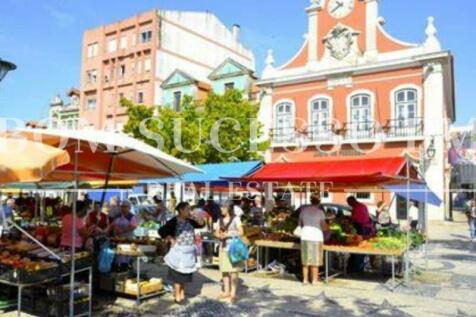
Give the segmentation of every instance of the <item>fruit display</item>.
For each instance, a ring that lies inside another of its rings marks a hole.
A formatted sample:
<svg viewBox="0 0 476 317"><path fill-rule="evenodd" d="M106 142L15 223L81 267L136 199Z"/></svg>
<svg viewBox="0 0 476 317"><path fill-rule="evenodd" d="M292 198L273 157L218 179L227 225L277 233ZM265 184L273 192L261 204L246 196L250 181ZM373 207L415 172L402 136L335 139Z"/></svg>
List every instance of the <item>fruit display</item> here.
<svg viewBox="0 0 476 317"><path fill-rule="evenodd" d="M158 230L160 227L161 226L159 222L153 220L149 220L144 222L140 225L140 227L151 230Z"/></svg>
<svg viewBox="0 0 476 317"><path fill-rule="evenodd" d="M66 250L58 248L49 249L54 253L64 260L64 263L59 262L52 254L41 248L37 245L30 242L4 239L0 241L2 247L0 253L0 279L14 283L28 283L39 282L57 277L57 275L69 271L69 267L71 262L71 257L70 250ZM77 252L75 255L77 269L91 264L91 257L89 252Z"/></svg>
<svg viewBox="0 0 476 317"><path fill-rule="evenodd" d="M120 249L121 253L128 253L132 256L140 255L140 253L155 253L159 256L164 256L168 251L169 247L165 240L160 239L142 238L119 238L111 238L111 242L115 245Z"/></svg>

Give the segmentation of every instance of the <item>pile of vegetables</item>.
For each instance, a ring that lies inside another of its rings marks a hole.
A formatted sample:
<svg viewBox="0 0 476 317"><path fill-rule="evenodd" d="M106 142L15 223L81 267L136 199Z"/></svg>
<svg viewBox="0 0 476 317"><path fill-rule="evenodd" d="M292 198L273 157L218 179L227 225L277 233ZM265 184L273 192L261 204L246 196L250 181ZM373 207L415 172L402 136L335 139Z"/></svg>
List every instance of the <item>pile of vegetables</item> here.
<svg viewBox="0 0 476 317"><path fill-rule="evenodd" d="M383 228L378 231L376 238L372 240L372 243L375 248L382 250L400 250L406 247L407 237L407 233L397 228L393 227L389 227L387 228ZM415 231L410 231L410 248L416 248L424 244L426 240L424 236L420 233Z"/></svg>
<svg viewBox="0 0 476 317"><path fill-rule="evenodd" d="M158 230L160 227L160 223L157 222L153 220L149 220L142 223L141 226L142 227L146 229L154 230Z"/></svg>

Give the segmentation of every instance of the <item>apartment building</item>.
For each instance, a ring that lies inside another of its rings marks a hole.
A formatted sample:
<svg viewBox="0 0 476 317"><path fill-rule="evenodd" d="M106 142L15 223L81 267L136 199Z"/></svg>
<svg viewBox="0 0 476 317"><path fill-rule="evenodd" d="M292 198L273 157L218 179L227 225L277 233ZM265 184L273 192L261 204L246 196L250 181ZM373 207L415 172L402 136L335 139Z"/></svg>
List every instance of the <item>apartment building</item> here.
<svg viewBox="0 0 476 317"><path fill-rule="evenodd" d="M268 160L289 162L308 161L339 160L392 157L408 155L414 158L431 189L448 204L449 167L447 163L447 140L449 125L455 120L455 107L453 58L452 53L441 48L433 18L429 18L426 30L420 30L426 41L417 44L407 43L393 37L384 30L384 19L379 16L379 0L332 0L324 1L312 0L306 11L308 15L308 29L304 42L293 58L277 68L271 49L268 54L262 78L257 84L261 92L260 118L269 133L272 145ZM360 193L359 197L371 207L381 200L392 204L394 212L398 205L389 194ZM428 208L430 218L441 219L445 216L445 206ZM335 193L328 199L335 202L345 202L347 193Z"/></svg>
<svg viewBox="0 0 476 317"><path fill-rule="evenodd" d="M149 105L160 105L164 102L163 84L177 69L192 75L198 81L206 81L211 72L226 60L230 58L251 70L255 70L255 62L253 53L242 45L239 38L240 28L236 24L230 29L214 15L207 12L191 12L152 10L115 23L88 30L83 34L81 77L81 105L80 110L81 120L89 125L98 129L121 130L127 119L125 109L120 106L120 98L126 98L134 102Z"/></svg>

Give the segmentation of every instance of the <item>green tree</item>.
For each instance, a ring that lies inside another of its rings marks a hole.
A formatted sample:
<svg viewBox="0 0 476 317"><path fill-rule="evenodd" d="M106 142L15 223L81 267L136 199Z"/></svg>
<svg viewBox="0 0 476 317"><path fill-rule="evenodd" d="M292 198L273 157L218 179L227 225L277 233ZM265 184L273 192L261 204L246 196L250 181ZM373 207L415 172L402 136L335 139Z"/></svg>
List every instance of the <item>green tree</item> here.
<svg viewBox="0 0 476 317"><path fill-rule="evenodd" d="M181 111L177 112L168 107L159 107L157 116L154 116L154 108L141 105L136 105L126 100L121 101L122 105L127 108L129 119L123 130L137 138L174 156L196 164L254 160L262 158L260 153L266 150L269 145L268 142L258 142L262 134L262 125L257 122L258 105L243 98L242 92L235 90L229 90L223 95L211 93L204 101L198 101L188 97L184 98L181 107ZM143 133L145 128L148 133Z"/></svg>

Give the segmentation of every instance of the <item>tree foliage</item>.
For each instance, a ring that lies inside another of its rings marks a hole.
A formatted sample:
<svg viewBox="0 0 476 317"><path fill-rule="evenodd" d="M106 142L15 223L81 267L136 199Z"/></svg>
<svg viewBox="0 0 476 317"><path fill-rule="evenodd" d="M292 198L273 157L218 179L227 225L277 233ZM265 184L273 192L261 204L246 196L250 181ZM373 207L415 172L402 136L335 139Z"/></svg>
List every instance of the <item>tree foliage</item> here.
<svg viewBox="0 0 476 317"><path fill-rule="evenodd" d="M199 101L189 97L185 97L181 105L181 111L177 112L170 108L162 106L157 108L150 107L143 105L137 105L125 99L120 102L126 107L129 119L124 128L124 132L153 146L158 147L165 152L195 164L228 162L233 161L244 161L261 159L261 153L267 149L269 143L257 141L262 137L262 125L257 122L258 105L245 99L240 91L234 90L228 90L222 96L211 92L205 100Z"/></svg>

